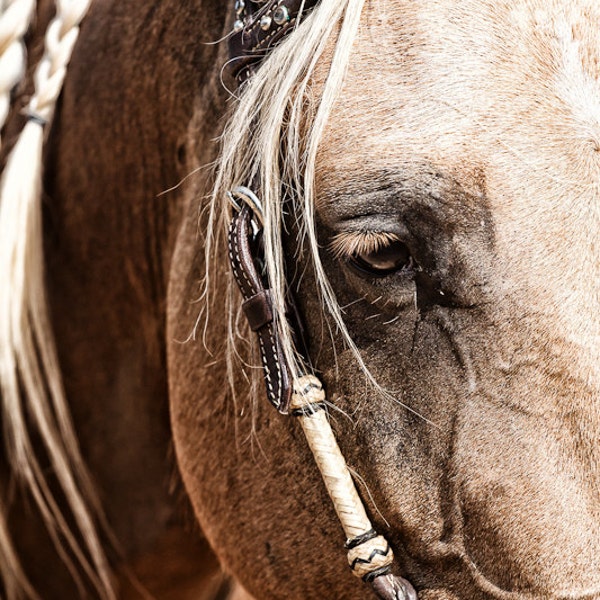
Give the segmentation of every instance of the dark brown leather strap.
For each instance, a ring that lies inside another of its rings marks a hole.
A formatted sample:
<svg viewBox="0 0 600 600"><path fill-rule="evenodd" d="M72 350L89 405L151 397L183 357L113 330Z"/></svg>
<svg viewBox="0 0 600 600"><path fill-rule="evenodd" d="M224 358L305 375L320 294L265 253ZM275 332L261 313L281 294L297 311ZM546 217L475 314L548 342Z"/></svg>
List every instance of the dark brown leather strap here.
<svg viewBox="0 0 600 600"><path fill-rule="evenodd" d="M237 0L235 5L236 17L234 25L234 32L230 38L229 44L230 54L230 63L233 74L240 83L246 80L259 65L273 47L290 31L296 26L300 17L305 15L317 4L319 0L269 0L265 1Z"/></svg>
<svg viewBox="0 0 600 600"><path fill-rule="evenodd" d="M261 271L260 232L257 238L253 233L251 225L252 213L248 206L244 205L239 212L234 213L229 232L229 255L234 275L244 299L243 309L251 328L258 336L262 363L268 399L280 413L287 414L292 392L290 368L283 352L274 315L271 293Z"/></svg>
<svg viewBox="0 0 600 600"><path fill-rule="evenodd" d="M269 287L257 268L260 251L251 229L252 211L245 205L240 211L236 211L231 223L229 236L230 258L234 274L244 299L243 309L251 328L258 336L268 399L281 413L287 414L292 392L291 370L283 352L273 308L273 304ZM234 32L229 38L230 68L240 84L250 76L273 47L317 4L319 0L237 0L235 4L236 19L234 25ZM304 333L302 322L292 298L288 298L286 317L291 326L297 350L306 356Z"/></svg>

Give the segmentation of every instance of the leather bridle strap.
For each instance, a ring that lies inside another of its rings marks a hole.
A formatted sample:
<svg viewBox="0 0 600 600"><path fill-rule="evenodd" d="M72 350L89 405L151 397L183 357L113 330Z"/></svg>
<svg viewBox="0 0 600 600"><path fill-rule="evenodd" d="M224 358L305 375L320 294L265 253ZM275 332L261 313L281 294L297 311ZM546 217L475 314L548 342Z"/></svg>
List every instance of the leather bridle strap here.
<svg viewBox="0 0 600 600"><path fill-rule="evenodd" d="M272 405L283 414L287 414L292 391L290 369L283 351L275 320L275 313L270 289L264 280L263 266L256 260L260 253L261 231L253 220L254 216L248 203L237 204L242 192L238 193L230 198L239 208L231 223L229 234L229 256L234 276L244 299L242 307L251 329L258 337L264 376L268 398ZM246 190L244 196L247 200L251 192Z"/></svg>
<svg viewBox="0 0 600 600"><path fill-rule="evenodd" d="M318 2L318 0L236 0L235 5L235 12L234 31L229 39L230 67L233 74L240 83L248 79L273 47L281 41Z"/></svg>
<svg viewBox="0 0 600 600"><path fill-rule="evenodd" d="M329 423L325 392L319 379L313 374L300 375L295 379L283 348L281 330L285 325L293 333L298 360L305 359L305 373L312 373L305 348L297 346L302 339L302 324L289 289L285 293L287 307L278 313L269 282L262 242L263 214L260 200L254 191L240 186L228 194L233 209L229 233L229 256L234 276L243 297L243 309L251 330L257 333L268 400L283 414L291 414L299 420L347 539L348 561L353 573L369 584L381 600L417 600L417 595L411 584L403 578L392 574L393 552L386 539L374 530ZM236 17L233 33L230 37L230 65L240 85L251 76L272 47L297 25L301 17L317 4L319 0L237 0L235 6Z"/></svg>

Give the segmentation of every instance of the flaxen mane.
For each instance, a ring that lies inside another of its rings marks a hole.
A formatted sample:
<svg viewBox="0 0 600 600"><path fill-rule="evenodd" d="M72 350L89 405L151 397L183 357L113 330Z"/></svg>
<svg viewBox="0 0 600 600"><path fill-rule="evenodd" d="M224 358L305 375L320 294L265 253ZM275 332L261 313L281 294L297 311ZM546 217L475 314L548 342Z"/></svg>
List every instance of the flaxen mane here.
<svg viewBox="0 0 600 600"><path fill-rule="evenodd" d="M27 108L29 118L9 159L3 175L0 194L0 360L0 385L5 447L13 475L28 491L35 501L57 550L62 556L76 579L78 568L82 568L102 598L114 598L107 563L94 520L100 509L82 461L61 381L45 297L40 196L43 142L47 124L52 120L55 104L60 93L72 51L79 33L79 24L88 10L90 0L60 0L45 37L45 53L34 74L35 91ZM25 69L25 52L23 39L36 9L36 2L15 0L3 3L0 23L0 126L4 122L8 109L7 95L23 76ZM34 594L20 567L3 518L0 522L0 565L8 600ZM41 458L33 448L31 425L43 443L45 453L67 502L78 531L71 530L45 477Z"/></svg>
<svg viewBox="0 0 600 600"><path fill-rule="evenodd" d="M237 186L260 181L260 193L265 215L264 234L267 271L278 313L284 315L286 281L282 239L284 210L294 215L299 232L298 253L305 247L312 259L321 297L346 343L351 349L368 378L374 382L346 330L339 305L329 284L319 257L319 246L315 231L315 164L320 141L331 110L342 84L360 23L364 0L347 0L343 2L321 2L299 25L296 32L277 48L244 89L222 137L222 148L212 200L209 231L214 235L208 239L206 277L207 284L212 281L211 265L220 259L216 237L223 235L229 223L230 207L227 202L227 192ZM279 323L285 352L297 376L301 368L296 355L287 323ZM239 309L234 300L229 297L230 315ZM324 77L322 72L329 61L329 68ZM235 345L235 335L231 335L231 346ZM206 293L210 301L210 285Z"/></svg>

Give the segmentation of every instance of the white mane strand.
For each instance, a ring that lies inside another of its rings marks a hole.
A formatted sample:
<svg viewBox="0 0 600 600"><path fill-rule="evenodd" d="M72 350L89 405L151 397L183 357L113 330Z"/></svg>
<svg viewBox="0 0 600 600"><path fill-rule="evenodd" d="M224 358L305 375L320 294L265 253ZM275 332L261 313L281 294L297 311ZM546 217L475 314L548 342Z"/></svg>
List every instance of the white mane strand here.
<svg viewBox="0 0 600 600"><path fill-rule="evenodd" d="M12 91L19 83L24 76L26 59L23 38L28 29L34 13L35 5L35 0L4 0L0 5L0 131L5 124L10 108ZM6 595L9 600L16 598L24 592L30 596L36 596L22 570L10 537L4 514L4 508L0 503L0 567Z"/></svg>
<svg viewBox="0 0 600 600"><path fill-rule="evenodd" d="M314 222L315 193L314 189L316 156L326 123L341 86L360 24L364 0L323 0L271 54L247 84L222 137L222 148L213 195L208 229L212 234L207 241L207 262L205 278L207 307L211 301L211 266L217 263L219 258L215 256L229 221L229 208L226 201L226 192L240 185L251 185L254 180L260 180L260 194L264 209L264 233L266 264L277 314L285 314L286 284L282 238L283 224L283 195L290 195L288 208L296 217L301 234L300 245L306 244L312 260L322 299L347 344L352 349L364 371L368 373L345 327L339 306L329 285L320 260ZM279 327L288 359L298 375L301 369L287 323L279 322ZM331 66L323 84L315 81L317 63L321 66L329 60ZM235 313L239 305L235 297L229 297L230 312ZM230 355L235 355L235 331L230 334Z"/></svg>

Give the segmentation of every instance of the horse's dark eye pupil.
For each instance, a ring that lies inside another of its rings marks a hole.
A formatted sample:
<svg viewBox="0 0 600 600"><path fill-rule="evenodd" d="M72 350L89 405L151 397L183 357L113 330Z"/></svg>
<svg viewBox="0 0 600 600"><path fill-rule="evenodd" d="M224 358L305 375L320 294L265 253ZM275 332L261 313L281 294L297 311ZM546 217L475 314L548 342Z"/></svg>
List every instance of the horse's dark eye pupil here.
<svg viewBox="0 0 600 600"><path fill-rule="evenodd" d="M384 277L389 275L398 271L404 271L412 269L413 261L409 250L406 245L399 241L393 241L388 244L374 251L354 254L349 261L350 266L361 274L373 277Z"/></svg>

